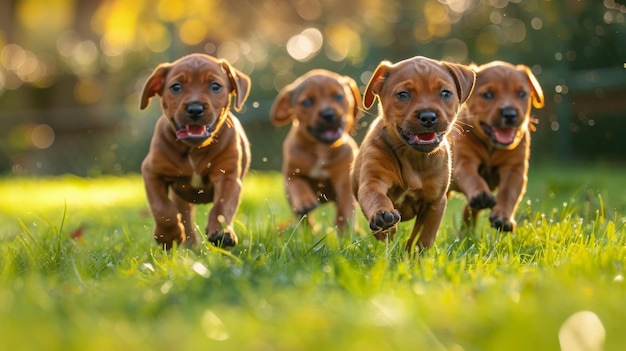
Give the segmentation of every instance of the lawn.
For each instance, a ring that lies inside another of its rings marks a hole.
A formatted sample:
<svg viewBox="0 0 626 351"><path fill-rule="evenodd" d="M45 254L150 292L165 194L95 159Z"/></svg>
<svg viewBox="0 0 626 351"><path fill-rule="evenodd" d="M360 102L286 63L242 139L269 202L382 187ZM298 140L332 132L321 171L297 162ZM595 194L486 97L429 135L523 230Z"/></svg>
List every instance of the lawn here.
<svg viewBox="0 0 626 351"><path fill-rule="evenodd" d="M321 227L313 231L298 225L289 214L279 173L252 172L245 181L244 198L235 223L241 244L227 252L203 242L191 250L180 248L167 253L157 247L151 236L152 224L139 175L85 179L68 176L55 178L4 178L0 179L0 345L7 350L380 350L559 350L559 330L570 316L581 311L599 319L602 327L594 326L590 317L573 324L584 329L576 336L586 339L605 329L604 350L622 350L626 342L626 289L623 281L626 268L626 168L532 165L528 193L518 211L518 232L503 235L489 228L483 215L474 234L457 239L462 199L456 195L450 201L434 247L412 259L402 250L412 224L402 223L394 240L386 245L370 237L360 212L355 230L340 238L331 227L333 208L325 205L314 213ZM203 229L208 206L199 207L197 225Z"/></svg>

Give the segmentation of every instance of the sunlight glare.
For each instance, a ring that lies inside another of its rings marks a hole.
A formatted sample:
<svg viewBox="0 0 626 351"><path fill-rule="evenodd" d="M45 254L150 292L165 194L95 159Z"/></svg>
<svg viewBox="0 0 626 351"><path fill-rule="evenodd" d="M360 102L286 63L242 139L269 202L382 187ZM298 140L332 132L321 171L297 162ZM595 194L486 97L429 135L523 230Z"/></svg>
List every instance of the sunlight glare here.
<svg viewBox="0 0 626 351"><path fill-rule="evenodd" d="M299 61L306 61L313 57L321 48L323 41L323 37L320 31L315 28L308 28L296 35L290 38L287 43L287 50L290 56Z"/></svg>

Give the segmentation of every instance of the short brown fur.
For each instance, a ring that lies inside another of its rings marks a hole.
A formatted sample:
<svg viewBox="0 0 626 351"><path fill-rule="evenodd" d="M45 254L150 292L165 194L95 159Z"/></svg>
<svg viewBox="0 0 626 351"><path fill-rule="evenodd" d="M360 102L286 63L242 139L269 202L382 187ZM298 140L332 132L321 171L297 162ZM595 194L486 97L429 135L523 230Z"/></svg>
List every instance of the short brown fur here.
<svg viewBox="0 0 626 351"><path fill-rule="evenodd" d="M307 214L321 204L330 201L335 202L337 209L335 224L343 231L353 221L355 202L351 192L350 168L358 149L356 143L349 134L362 109L361 96L355 81L348 77L327 70L317 69L307 73L281 90L275 100L271 112L271 121L276 125L280 126L291 123L291 128L283 143L283 171L287 196L293 212L298 215Z"/></svg>
<svg viewBox="0 0 626 351"><path fill-rule="evenodd" d="M419 236L417 246L430 247L433 243L445 209L451 169L447 136L453 125L461 106L469 96L474 86L475 74L465 66L420 57L416 57L394 64L384 61L377 67L366 89L364 97L364 106L369 109L377 96L379 100L379 116L372 124L361 146L353 171L353 191L374 235L381 240L387 240L395 233L398 222L417 218L405 249L411 251L415 249L415 239Z"/></svg>
<svg viewBox="0 0 626 351"><path fill-rule="evenodd" d="M489 219L492 226L503 231L514 231L516 227L515 212L526 190L530 143L531 107L540 108L545 104L541 87L530 69L523 65L513 65L499 60L478 67L473 67L478 75L474 92L466 104L458 120L458 133L452 134L453 164L453 181L451 189L461 191L466 197L468 201L463 214L463 219L466 226L473 226L480 210L491 207ZM496 196L491 192L497 190Z"/></svg>
<svg viewBox="0 0 626 351"><path fill-rule="evenodd" d="M249 94L250 80L246 75L232 67L227 61L201 54L193 54L182 58L173 63L165 63L158 66L147 80L143 90L140 107L144 109L148 106L150 98L156 95L160 96L163 115L158 119L148 153L141 166L148 200L155 223L154 237L160 245L170 249L175 243L195 244L196 240L193 220L196 203L213 203L205 230L208 240L214 244L226 247L237 245L238 238L233 228L233 220L239 205L243 178L249 169L250 153L247 137L237 118L229 111L232 98L236 111L240 109Z"/></svg>

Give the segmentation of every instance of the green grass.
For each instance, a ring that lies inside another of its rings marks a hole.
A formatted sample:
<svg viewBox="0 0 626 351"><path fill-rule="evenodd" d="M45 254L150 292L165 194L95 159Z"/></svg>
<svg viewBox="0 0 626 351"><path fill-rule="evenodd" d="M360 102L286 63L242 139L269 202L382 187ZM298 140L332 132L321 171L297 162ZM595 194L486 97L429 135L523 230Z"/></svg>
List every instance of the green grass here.
<svg viewBox="0 0 626 351"><path fill-rule="evenodd" d="M229 252L217 249L204 242L191 250L160 251L151 237L152 225L140 177L82 179L73 177L34 179L3 178L0 183L0 332L2 349L20 350L328 350L559 350L558 329L571 314L584 310L594 311L606 328L605 350L621 350L626 341L623 325L626 320L624 275L626 258L626 199L624 169L532 167L527 195L518 212L518 232L504 236L489 228L483 215L473 236L456 238L462 199L452 197L434 247L414 259L402 252L411 224L402 223L394 241L388 244L375 241L364 229L367 225L359 213L357 230L339 239L331 228L333 207L323 207L314 214L322 229L315 233L303 227L294 228L282 188L282 181L278 173L252 173L245 181L244 198L235 224L241 243ZM199 207L197 225L203 229L208 206Z"/></svg>

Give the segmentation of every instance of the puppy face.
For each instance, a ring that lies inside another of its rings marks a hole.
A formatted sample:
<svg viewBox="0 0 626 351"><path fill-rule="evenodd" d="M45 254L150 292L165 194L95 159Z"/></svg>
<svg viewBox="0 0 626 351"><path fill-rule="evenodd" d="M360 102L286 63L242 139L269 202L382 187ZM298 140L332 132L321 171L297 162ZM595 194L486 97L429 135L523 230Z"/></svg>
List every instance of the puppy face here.
<svg viewBox="0 0 626 351"><path fill-rule="evenodd" d="M537 108L543 107L544 101L542 89L537 80L529 68L523 65L514 66L508 63L496 61L476 68L477 76L476 86L473 94L467 104L470 119L475 131L485 140L489 140L493 146L503 149L512 149L517 146L528 128L531 104Z"/></svg>
<svg viewBox="0 0 626 351"><path fill-rule="evenodd" d="M475 75L470 69L460 65L437 61L423 57L416 57L394 64L387 62L382 62L375 71L368 85L364 98L364 104L366 108L370 107L378 96L386 125L387 134L397 143L404 143L414 149L425 153L429 153L437 149L444 140L454 123L460 107L468 97L474 85Z"/></svg>
<svg viewBox="0 0 626 351"><path fill-rule="evenodd" d="M164 115L168 118L176 138L192 146L201 146L209 143L229 109L231 94L236 96L235 107L238 111L248 95L250 82L248 77L232 67L225 60L219 60L207 55L195 54L184 57L173 63L159 64L146 83L143 91L140 108L144 109L152 96L159 94Z"/></svg>
<svg viewBox="0 0 626 351"><path fill-rule="evenodd" d="M317 69L309 72L281 90L272 107L271 116L272 122L277 125L283 125L292 120L299 133L329 145L340 139L343 133L350 130L360 111L361 99L356 82L351 78L328 71Z"/></svg>

